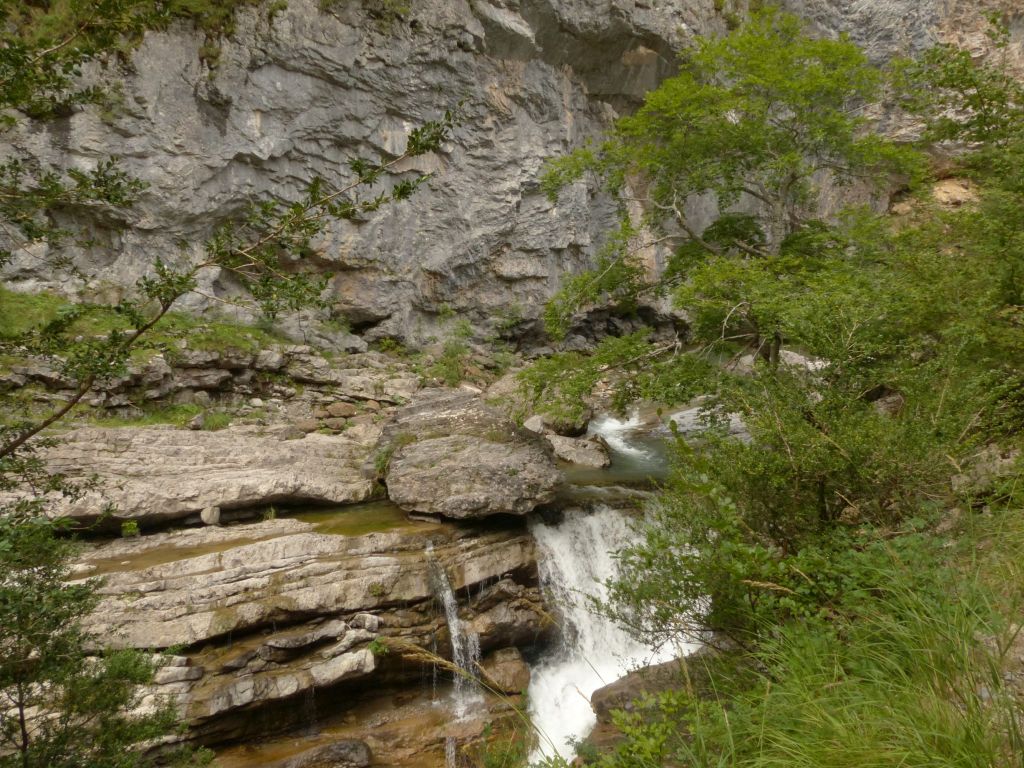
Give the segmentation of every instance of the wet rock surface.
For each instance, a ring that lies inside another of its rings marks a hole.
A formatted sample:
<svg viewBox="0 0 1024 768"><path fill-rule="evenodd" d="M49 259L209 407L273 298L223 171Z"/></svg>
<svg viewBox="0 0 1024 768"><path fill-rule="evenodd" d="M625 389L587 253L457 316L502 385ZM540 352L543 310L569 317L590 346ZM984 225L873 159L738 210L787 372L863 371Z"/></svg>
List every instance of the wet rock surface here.
<svg viewBox="0 0 1024 768"><path fill-rule="evenodd" d="M269 768L365 768L370 765L372 759L369 747L363 741L355 740L344 740L319 747L313 748L294 757L279 763L272 764Z"/></svg>
<svg viewBox="0 0 1024 768"><path fill-rule="evenodd" d="M533 646L548 639L552 628L538 588L533 541L520 526L473 528L412 520L393 530L356 536L319 533L328 523L279 518L255 524L190 529L93 545L75 569L78 576L104 575L100 603L85 628L110 647L178 647L187 649L160 672L143 705L172 701L190 726L191 737L207 743L221 743L298 725L309 714L293 703L343 690L359 691L370 685L397 685L422 678L434 657L451 657L449 629L439 602L435 572L441 568L456 595L474 595L459 606L463 624L476 634L480 648ZM345 516L344 506L331 515Z"/></svg>
<svg viewBox="0 0 1024 768"><path fill-rule="evenodd" d="M286 626L323 616L374 611L433 599L428 558L423 553L432 542L437 560L445 566L455 590L476 586L509 573L530 574L535 567L532 539L521 531L474 532L424 523L408 530L353 537L306 532L292 533L135 570L108 573L99 593L104 597L86 627L116 647L154 647L187 646L273 625Z"/></svg>
<svg viewBox="0 0 1024 768"><path fill-rule="evenodd" d="M483 679L497 690L503 693L514 694L522 693L527 689L530 679L530 670L517 647L498 649L484 659L481 666Z"/></svg>

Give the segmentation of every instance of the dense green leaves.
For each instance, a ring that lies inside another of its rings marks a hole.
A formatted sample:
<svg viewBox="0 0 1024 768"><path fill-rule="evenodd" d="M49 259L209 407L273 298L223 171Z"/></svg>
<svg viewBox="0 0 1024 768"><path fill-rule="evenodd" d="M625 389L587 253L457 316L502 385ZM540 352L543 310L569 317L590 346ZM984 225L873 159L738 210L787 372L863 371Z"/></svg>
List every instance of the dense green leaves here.
<svg viewBox="0 0 1024 768"><path fill-rule="evenodd" d="M820 223L815 221L822 178L841 188L856 183L867 189L896 177L911 179L920 167L914 154L871 131L870 109L882 95L886 74L870 64L862 52L850 41L811 38L797 18L771 10L756 14L749 23L725 37L700 39L684 56L680 73L649 93L637 114L621 118L605 141L550 163L543 185L551 196L588 173L596 173L625 204L622 229L612 238L605 264L569 283L559 296L559 312L548 317L549 332L561 335L573 310L607 295L615 299L655 288L635 279L617 284L615 291L606 290L611 270L636 270L635 253L651 242L672 243L677 252L670 274L681 278L688 265L710 255L725 259L771 258L787 245L792 256L797 242L820 233ZM699 200L719 211L708 227L692 206ZM628 202L641 201L646 212L641 222L629 211Z"/></svg>
<svg viewBox="0 0 1024 768"><path fill-rule="evenodd" d="M690 321L686 351L639 333L603 343L595 356L558 355L523 375L534 392L553 398L555 410L590 394L598 383L617 386L617 407L641 398L668 405L701 393L707 430L696 441L676 441L674 473L639 525L640 541L619 554L620 572L602 609L647 642L666 643L682 635L731 641L733 655L709 670L702 687L681 679L681 688L619 716L626 741L596 762L604 766L692 766L1021 765L1020 707L1003 676L1003 651L1015 636L992 604L1016 618L1022 593L1019 569L980 588L984 569L949 557L951 542L939 534L963 516L967 536L978 517L1000 514L1017 521L1024 482L1024 280L1024 98L1019 81L958 51L941 47L883 77L849 42L808 40L792 18L768 12L727 37L699 42L679 75L651 94L637 115L621 120L605 142L554 163L546 181L552 191L588 172L601 173L625 203L639 196L652 212L643 223L677 239L666 270L655 281L628 257L642 227L627 217L622 245L594 272L569 281L550 313L554 332L569 328L576 308L610 299L625 311L640 293L669 296ZM889 88L924 126L923 143L956 140L958 205L942 204L912 147L897 148L875 134L865 116ZM904 185L894 170L922 183L900 191L893 215L861 207L820 212L821 184L877 177L896 191ZM696 195L711 195L720 206L699 231L686 215ZM601 276L615 272L637 275L628 291ZM729 426L738 418L747 430L739 440Z"/></svg>

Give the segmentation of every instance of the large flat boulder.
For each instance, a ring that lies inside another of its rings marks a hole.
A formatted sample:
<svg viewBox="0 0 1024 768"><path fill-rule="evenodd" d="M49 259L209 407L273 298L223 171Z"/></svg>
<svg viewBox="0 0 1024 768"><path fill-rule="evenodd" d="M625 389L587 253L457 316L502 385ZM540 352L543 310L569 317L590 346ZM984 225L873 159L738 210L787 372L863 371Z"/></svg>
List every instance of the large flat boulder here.
<svg viewBox="0 0 1024 768"><path fill-rule="evenodd" d="M457 519L484 517L497 514L525 515L540 504L552 501L560 476L548 453L534 442L514 441L503 443L467 435L452 435L417 442L399 449L392 458L386 480L390 498L404 509L438 514Z"/></svg>
<svg viewBox="0 0 1024 768"><path fill-rule="evenodd" d="M79 481L97 476L100 484L80 498L55 502L53 512L86 523L100 519L112 503L114 520L137 520L145 526L185 518L210 508L233 509L296 502L350 503L367 499L374 492L374 484L360 469L373 448L365 443L344 435L310 434L299 440L286 440L252 427L240 427L208 432L156 427L148 428L88 428L71 431L44 455L49 468Z"/></svg>
<svg viewBox="0 0 1024 768"><path fill-rule="evenodd" d="M503 413L485 403L477 394L461 391L435 391L426 392L410 406L398 412L384 430L380 451L389 456L385 478L390 498L404 509L459 519L485 517L498 514L525 515L538 506L553 501L561 476L554 463L550 446L539 436L520 428Z"/></svg>

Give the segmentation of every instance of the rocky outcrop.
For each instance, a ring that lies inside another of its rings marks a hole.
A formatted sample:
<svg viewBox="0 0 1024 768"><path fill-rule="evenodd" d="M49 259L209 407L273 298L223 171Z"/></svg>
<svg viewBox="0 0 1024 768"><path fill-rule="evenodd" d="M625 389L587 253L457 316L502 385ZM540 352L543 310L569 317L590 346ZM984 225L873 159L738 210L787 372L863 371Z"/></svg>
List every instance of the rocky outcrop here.
<svg viewBox="0 0 1024 768"><path fill-rule="evenodd" d="M419 377L407 364L377 352L364 352L335 358L306 345L288 345L252 350L227 346L221 349L195 349L187 347L131 361L124 375L110 379L85 398L85 403L95 408L111 409L128 415L151 400L204 406L216 402L237 402L240 397L259 395L278 401L300 399L314 402L317 397L343 397L356 403L396 404L406 402L420 386ZM0 388L7 390L33 386L66 398L73 395L76 383L61 373L62 361L56 358L27 356L0 366Z"/></svg>
<svg viewBox="0 0 1024 768"><path fill-rule="evenodd" d="M532 433L520 429L505 415L483 402L477 394L463 391L427 390L408 408L400 410L384 429L380 451L389 456L385 477L389 498L405 509L459 519L484 517L499 514L525 515L539 505L551 501L561 479L547 447Z"/></svg>
<svg viewBox="0 0 1024 768"><path fill-rule="evenodd" d="M371 755L369 747L363 741L347 739L307 750L294 757L272 765L268 768L367 768L371 762Z"/></svg>
<svg viewBox="0 0 1024 768"><path fill-rule="evenodd" d="M66 516L86 524L105 518L109 505L114 504L113 521L136 520L146 527L199 515L205 509L231 510L273 504L304 502L348 503L364 500L374 492L374 483L360 472L373 444L344 435L311 434L300 440L286 440L255 427L234 427L214 432L157 427L118 429L83 428L72 431L44 454L49 468L81 482L98 475L99 485L79 498L56 500L52 507L52 514Z"/></svg>
<svg viewBox="0 0 1024 768"><path fill-rule="evenodd" d="M518 527L484 530L414 521L397 530L354 537L317 533L309 523L283 519L223 529L193 529L111 542L91 550L76 569L80 575L104 574L100 603L85 627L109 647L180 647L188 650L160 672L148 701L174 701L198 739L216 743L252 732L251 713L280 707L275 727L284 728L303 715L286 705L302 696L350 686L394 684L419 676L425 659L402 650L421 648L449 657L448 627L436 593L434 569L442 567L456 595L474 595L459 608L464 627L477 634L481 649L533 646L550 635L552 628L538 589L533 540Z"/></svg>
<svg viewBox="0 0 1024 768"><path fill-rule="evenodd" d="M708 667L718 652L705 645L689 656L637 669L610 684L595 691L591 696L591 705L597 717L597 725L585 741L600 749L609 748L623 737L613 721L613 712L618 711L642 713L644 707L654 700L646 697L655 697L661 692L685 688L699 698L713 694Z"/></svg>
<svg viewBox="0 0 1024 768"><path fill-rule="evenodd" d="M246 544L245 538L234 546L134 570L125 570L108 574L100 591L104 598L87 624L90 631L105 638L112 647L154 647L187 646L276 624L287 625L326 615L367 612L391 606L433 599L428 558L423 553L433 541L437 560L446 566L454 590L480 586L507 573L530 573L534 566L533 542L526 534L515 532L484 532L427 525L423 532L383 532L356 538L310 532L290 533ZM118 542L115 551L130 552L131 542ZM234 531L257 535L261 531L248 526ZM193 532L205 542L205 531Z"/></svg>

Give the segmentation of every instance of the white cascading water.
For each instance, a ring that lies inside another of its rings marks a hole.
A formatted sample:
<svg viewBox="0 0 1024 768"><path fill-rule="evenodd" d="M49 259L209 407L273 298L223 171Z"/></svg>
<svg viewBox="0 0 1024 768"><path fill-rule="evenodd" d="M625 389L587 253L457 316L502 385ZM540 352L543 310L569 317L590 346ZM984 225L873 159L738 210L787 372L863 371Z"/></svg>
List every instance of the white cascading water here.
<svg viewBox="0 0 1024 768"><path fill-rule="evenodd" d="M434 558L432 545L427 546L427 556L431 564L435 591L441 602L445 615L452 647L452 661L462 672L454 675L454 704L456 717L462 719L470 710L471 706L482 700L482 695L475 682L477 669L480 659L480 647L478 634L467 631L458 615L458 602L442 564Z"/></svg>
<svg viewBox="0 0 1024 768"><path fill-rule="evenodd" d="M647 455L648 451L629 442L628 437L639 429L643 424L638 411L634 410L629 415L627 419L623 420L608 414L597 416L591 422L588 429L588 434L601 436L613 452L627 456L642 457Z"/></svg>
<svg viewBox="0 0 1024 768"><path fill-rule="evenodd" d="M535 518L529 526L539 548L539 565L542 583L563 613L565 645L562 650L533 669L528 692L531 719L540 734L538 748L531 757L531 762L556 753L570 760L574 753L569 738L584 738L597 722L590 705L590 696L597 689L613 682L635 667L669 660L692 651L696 646L668 648L656 652L633 639L615 623L590 611L586 594L604 599L608 594L603 582L617 572L614 552L635 541L636 535L621 512L606 506L598 506L592 512L567 510L560 525L548 525Z"/></svg>

